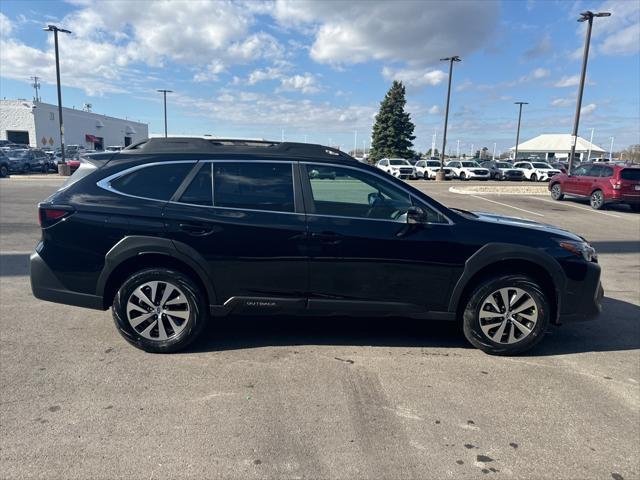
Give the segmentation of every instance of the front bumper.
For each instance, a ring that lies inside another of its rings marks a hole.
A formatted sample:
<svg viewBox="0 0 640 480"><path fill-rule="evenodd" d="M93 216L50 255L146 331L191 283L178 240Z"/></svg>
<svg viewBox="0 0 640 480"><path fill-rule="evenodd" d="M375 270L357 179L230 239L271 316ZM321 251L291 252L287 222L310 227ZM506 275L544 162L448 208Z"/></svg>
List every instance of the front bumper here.
<svg viewBox="0 0 640 480"><path fill-rule="evenodd" d="M564 292L561 292L560 309L560 313L558 316L558 323L577 321L582 321L594 319L602 311L602 302L604 295L604 291L600 279L601 269L599 265L595 263L589 263L586 267L586 272L582 280L567 280Z"/></svg>
<svg viewBox="0 0 640 480"><path fill-rule="evenodd" d="M65 288L39 254L35 251L30 257L30 278L32 291L34 296L39 299L52 302L94 309L105 310L102 296L93 295L72 291Z"/></svg>

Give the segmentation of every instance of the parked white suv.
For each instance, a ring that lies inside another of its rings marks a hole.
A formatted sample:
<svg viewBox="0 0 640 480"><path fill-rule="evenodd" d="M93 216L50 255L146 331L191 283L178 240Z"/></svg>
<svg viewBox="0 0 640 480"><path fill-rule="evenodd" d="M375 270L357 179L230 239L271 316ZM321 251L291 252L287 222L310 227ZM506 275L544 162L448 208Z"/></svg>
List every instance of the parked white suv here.
<svg viewBox="0 0 640 480"><path fill-rule="evenodd" d="M395 158L389 159L385 158L380 160L376 163L376 167L398 178L404 179L407 178L416 178L416 169L407 160Z"/></svg>
<svg viewBox="0 0 640 480"><path fill-rule="evenodd" d="M527 162L518 162L514 164L514 168L522 171L526 179L533 181L547 181L555 175L561 173L561 171L544 162Z"/></svg>
<svg viewBox="0 0 640 480"><path fill-rule="evenodd" d="M451 161L446 164L446 167L450 168L453 176L463 180L475 179L486 180L490 179L490 174L489 170L480 166L476 161L464 160L462 161Z"/></svg>
<svg viewBox="0 0 640 480"><path fill-rule="evenodd" d="M439 171L441 167L441 162L437 160L421 160L415 163L416 175L418 178L431 179L435 179L437 171ZM451 178L451 170L445 166L444 170L445 176L447 179Z"/></svg>

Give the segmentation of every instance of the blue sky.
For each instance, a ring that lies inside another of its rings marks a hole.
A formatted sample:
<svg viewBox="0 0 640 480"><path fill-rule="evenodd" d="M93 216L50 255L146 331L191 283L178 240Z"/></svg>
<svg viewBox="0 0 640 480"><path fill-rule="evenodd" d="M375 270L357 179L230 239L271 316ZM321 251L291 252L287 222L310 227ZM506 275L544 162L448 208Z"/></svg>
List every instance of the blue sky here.
<svg viewBox="0 0 640 480"><path fill-rule="evenodd" d="M416 125L415 149L423 152L430 147L435 128L440 146L448 69L438 58L458 54L464 59L454 67L448 146L455 151L459 139L461 153L484 145L502 151L514 145L517 110L514 101L526 101L521 136L524 140L542 133L571 133L585 27L576 21L581 10L610 11L613 16L595 20L580 132L586 139L595 128L594 142L607 150L612 135L617 149L640 142L640 2L636 0L610 1L508 1L476 0L395 2L335 1L139 1L119 2L75 0L69 2L4 0L0 5L0 97L32 99L31 75L41 76L43 102L56 103L52 37L41 28L49 22L71 30L74 34L61 37L63 104L70 107L91 103L95 112L148 122L152 133L163 132L162 101L155 89L166 88L176 91L168 97L169 133L281 139L315 142L353 148L356 130L359 149L369 138L374 115L393 78L407 85L408 109Z"/></svg>

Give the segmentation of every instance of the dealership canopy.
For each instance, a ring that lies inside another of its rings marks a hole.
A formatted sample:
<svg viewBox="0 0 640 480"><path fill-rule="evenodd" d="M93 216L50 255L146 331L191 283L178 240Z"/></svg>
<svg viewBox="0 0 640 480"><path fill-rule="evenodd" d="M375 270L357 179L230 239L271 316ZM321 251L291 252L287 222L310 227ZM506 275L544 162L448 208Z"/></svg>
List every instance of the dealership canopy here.
<svg viewBox="0 0 640 480"><path fill-rule="evenodd" d="M543 134L519 144L518 147L519 152L532 152L545 153L549 152L564 153L569 153L571 149L572 135L568 134ZM605 150L581 137L577 137L575 152L586 152L590 151L596 154L604 154ZM514 151L516 147L511 147L510 150Z"/></svg>

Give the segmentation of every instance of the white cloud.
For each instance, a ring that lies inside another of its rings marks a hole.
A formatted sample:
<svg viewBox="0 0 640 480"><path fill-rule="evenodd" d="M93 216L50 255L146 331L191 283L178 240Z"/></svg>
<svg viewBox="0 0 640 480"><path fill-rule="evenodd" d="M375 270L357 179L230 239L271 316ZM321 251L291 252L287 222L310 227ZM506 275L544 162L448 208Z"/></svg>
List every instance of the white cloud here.
<svg viewBox="0 0 640 480"><path fill-rule="evenodd" d="M531 72L531 78L536 80L548 77L550 75L550 71L546 69L542 68L537 68Z"/></svg>
<svg viewBox="0 0 640 480"><path fill-rule="evenodd" d="M8 17L1 13L0 14L0 36L5 37L3 36L8 36L12 31L13 27L11 22Z"/></svg>
<svg viewBox="0 0 640 480"><path fill-rule="evenodd" d="M428 113L432 115L436 115L441 113L441 109L440 106L436 105L432 105L428 110Z"/></svg>
<svg viewBox="0 0 640 480"><path fill-rule="evenodd" d="M373 59L382 60L403 61L415 66L433 65L439 58L454 54L464 56L480 48L489 41L499 17L499 4L493 0L480 2L469 0L439 3L434 9L422 2L337 2L329 0L302 0L298 1L276 0L274 15L283 26L311 29L316 35L309 54L315 61L334 65L358 63Z"/></svg>
<svg viewBox="0 0 640 480"><path fill-rule="evenodd" d="M559 88L573 87L579 85L580 79L580 75L575 74L577 75L567 76L563 76L559 81L555 82L553 86Z"/></svg>
<svg viewBox="0 0 640 480"><path fill-rule="evenodd" d="M604 54L615 55L632 55L640 51L640 23L635 24L627 27L607 37L599 47L598 51Z"/></svg>
<svg viewBox="0 0 640 480"><path fill-rule="evenodd" d="M594 112L596 108L596 104L595 103L592 103L582 106L581 111L580 109L581 115L588 115Z"/></svg>
<svg viewBox="0 0 640 480"><path fill-rule="evenodd" d="M576 104L574 99L566 98L556 98L551 101L551 106L558 107L568 107Z"/></svg>
<svg viewBox="0 0 640 480"><path fill-rule="evenodd" d="M225 71L225 66L221 62L215 61L206 67L206 70L196 73L193 78L193 81L198 82L217 81L219 78L219 74Z"/></svg>
<svg viewBox="0 0 640 480"><path fill-rule="evenodd" d="M418 88L428 86L435 86L443 82L447 78L447 74L443 71L439 70L421 69L401 69L395 71L388 67L384 67L382 71L383 77L388 80L398 80L403 82L408 87Z"/></svg>
<svg viewBox="0 0 640 480"><path fill-rule="evenodd" d="M304 75L296 75L282 79L280 89L282 91L300 91L305 94L316 93L320 90L316 77L306 72Z"/></svg>
<svg viewBox="0 0 640 480"><path fill-rule="evenodd" d="M633 55L640 52L640 3L636 0L609 0L599 6L595 11L603 11L612 13L610 17L595 19L593 28L594 50L599 53L607 55ZM584 37L584 29L579 29L579 36Z"/></svg>

